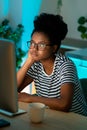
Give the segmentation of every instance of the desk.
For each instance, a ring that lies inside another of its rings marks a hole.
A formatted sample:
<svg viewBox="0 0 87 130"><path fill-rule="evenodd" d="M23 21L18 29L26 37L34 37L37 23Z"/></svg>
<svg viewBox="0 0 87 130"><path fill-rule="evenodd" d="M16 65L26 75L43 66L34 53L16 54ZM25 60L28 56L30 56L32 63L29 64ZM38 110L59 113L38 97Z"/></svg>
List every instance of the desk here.
<svg viewBox="0 0 87 130"><path fill-rule="evenodd" d="M45 114L46 112L45 121L44 119L43 123L38 124L34 124L29 121L29 112L28 112L24 114L13 117L8 117L0 114L0 118L1 117L10 121L11 123L11 125L7 127L0 128L0 130L87 130L87 117L82 116L74 113L66 113L62 112L49 109L46 109L46 110ZM19 103L19 107L28 111L28 104L26 103Z"/></svg>

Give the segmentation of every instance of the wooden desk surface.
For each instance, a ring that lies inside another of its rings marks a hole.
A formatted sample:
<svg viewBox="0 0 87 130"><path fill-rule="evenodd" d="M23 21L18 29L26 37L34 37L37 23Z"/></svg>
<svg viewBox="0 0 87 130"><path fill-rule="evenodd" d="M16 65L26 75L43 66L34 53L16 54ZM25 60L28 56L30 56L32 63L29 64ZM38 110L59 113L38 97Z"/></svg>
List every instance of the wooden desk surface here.
<svg viewBox="0 0 87 130"><path fill-rule="evenodd" d="M29 121L29 117L28 104L24 103L19 103L19 107L23 109L27 110L27 113L15 116L16 117L10 117L3 115L0 114L0 117L5 119L11 122L11 125L7 127L4 127L0 128L0 130L35 130L33 129L38 130L87 130L87 117L83 116L73 113L66 113L62 112L49 109L46 109L45 114L45 118L43 122L43 123L38 124L34 124Z"/></svg>

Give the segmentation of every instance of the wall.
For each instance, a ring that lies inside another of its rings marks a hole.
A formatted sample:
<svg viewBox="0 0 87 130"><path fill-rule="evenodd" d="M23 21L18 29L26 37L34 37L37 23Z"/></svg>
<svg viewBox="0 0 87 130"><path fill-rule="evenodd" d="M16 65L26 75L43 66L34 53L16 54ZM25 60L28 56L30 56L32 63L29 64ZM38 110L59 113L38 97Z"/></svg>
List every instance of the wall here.
<svg viewBox="0 0 87 130"><path fill-rule="evenodd" d="M33 29L33 21L35 16L38 15L40 8L40 7L42 0L37 0L37 2L36 4L36 0L31 0L25 1L27 0L22 0L22 22L25 28L25 34L23 36L23 41L22 48L25 49L23 48L27 49L25 45L24 47L24 40L25 42L31 39L31 33Z"/></svg>
<svg viewBox="0 0 87 130"><path fill-rule="evenodd" d="M50 13L56 14L57 12L57 1L59 0L42 0L42 3L40 8L40 12L39 13L45 12Z"/></svg>
<svg viewBox="0 0 87 130"><path fill-rule="evenodd" d="M78 39L82 39L80 38L80 34L77 30L77 28L78 24L77 21L80 16L87 16L87 0L63 0L63 4L61 13L64 17L64 19L68 24L69 29L68 36L69 37Z"/></svg>
<svg viewBox="0 0 87 130"><path fill-rule="evenodd" d="M0 23L4 18L8 18L8 14L9 6L9 0L0 0Z"/></svg>
<svg viewBox="0 0 87 130"><path fill-rule="evenodd" d="M61 14L64 18L64 19L68 25L69 32L68 30L68 32L67 37L72 38L81 39L80 36L80 34L77 30L77 25L78 27L77 21L79 17L83 15L83 16L87 16L87 0L62 0L63 5L62 6L61 10ZM40 13L43 12L45 12L57 14L57 1L59 0L49 0L51 1L47 0L43 0L42 3L40 11Z"/></svg>
<svg viewBox="0 0 87 130"><path fill-rule="evenodd" d="M18 0L10 0L9 5L8 17L9 17L11 24L13 27L14 28L18 25L16 24L22 23L22 1L20 0L16 1Z"/></svg>

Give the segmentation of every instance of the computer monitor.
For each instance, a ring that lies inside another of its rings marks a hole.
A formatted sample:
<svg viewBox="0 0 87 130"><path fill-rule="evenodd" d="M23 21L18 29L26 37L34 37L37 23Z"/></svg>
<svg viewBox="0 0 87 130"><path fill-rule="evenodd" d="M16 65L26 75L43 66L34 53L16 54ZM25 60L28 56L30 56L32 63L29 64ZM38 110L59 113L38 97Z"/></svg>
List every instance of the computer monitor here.
<svg viewBox="0 0 87 130"><path fill-rule="evenodd" d="M15 48L15 44L11 41L3 39L0 39L0 113L7 114L5 115L12 116L26 112L24 110L18 109L18 99L17 86L16 71L16 61Z"/></svg>

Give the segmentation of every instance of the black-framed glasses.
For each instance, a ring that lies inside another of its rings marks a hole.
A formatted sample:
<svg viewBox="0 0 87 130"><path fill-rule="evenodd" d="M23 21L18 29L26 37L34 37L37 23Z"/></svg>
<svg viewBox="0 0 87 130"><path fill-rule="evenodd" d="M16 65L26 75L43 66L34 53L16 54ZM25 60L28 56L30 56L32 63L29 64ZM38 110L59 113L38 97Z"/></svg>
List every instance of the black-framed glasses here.
<svg viewBox="0 0 87 130"><path fill-rule="evenodd" d="M35 48L42 51L45 50L46 46L54 46L51 44L47 44L43 42L35 43L32 39L31 41L27 41L27 44L28 48L33 49Z"/></svg>

